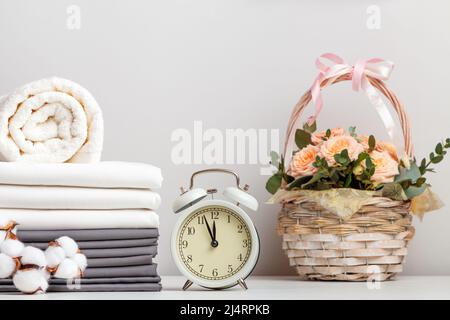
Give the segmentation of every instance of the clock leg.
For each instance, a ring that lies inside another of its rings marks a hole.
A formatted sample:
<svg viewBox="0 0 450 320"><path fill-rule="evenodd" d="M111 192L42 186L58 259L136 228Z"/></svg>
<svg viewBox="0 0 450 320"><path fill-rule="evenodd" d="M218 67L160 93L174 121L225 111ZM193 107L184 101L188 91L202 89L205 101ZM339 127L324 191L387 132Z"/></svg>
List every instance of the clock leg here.
<svg viewBox="0 0 450 320"><path fill-rule="evenodd" d="M183 286L182 289L184 291L188 289L193 283L192 281L188 280L187 280Z"/></svg>
<svg viewBox="0 0 450 320"><path fill-rule="evenodd" d="M248 288L244 280L245 279L240 279L236 282L241 286L242 289L247 290Z"/></svg>

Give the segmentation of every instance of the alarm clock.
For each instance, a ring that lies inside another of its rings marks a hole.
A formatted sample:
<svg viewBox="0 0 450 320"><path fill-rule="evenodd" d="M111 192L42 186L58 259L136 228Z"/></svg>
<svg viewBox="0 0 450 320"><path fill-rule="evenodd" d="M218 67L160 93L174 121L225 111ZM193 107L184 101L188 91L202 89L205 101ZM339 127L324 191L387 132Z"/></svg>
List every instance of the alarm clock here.
<svg viewBox="0 0 450 320"><path fill-rule="evenodd" d="M194 283L206 288L215 289L224 289L239 285L244 289L248 289L245 280L253 270L258 260L260 246L258 233L252 221L242 207L257 211L258 203L256 199L248 193L248 184L241 188L239 176L234 172L223 169L206 169L192 174L188 191L181 187L181 195L173 202L173 211L180 216L176 223L172 234L171 245L172 255L176 265L180 271L187 279L182 290L186 290ZM201 174L218 172L235 176L236 186L224 188L223 195L227 200L213 199L217 189L194 188L194 178Z"/></svg>

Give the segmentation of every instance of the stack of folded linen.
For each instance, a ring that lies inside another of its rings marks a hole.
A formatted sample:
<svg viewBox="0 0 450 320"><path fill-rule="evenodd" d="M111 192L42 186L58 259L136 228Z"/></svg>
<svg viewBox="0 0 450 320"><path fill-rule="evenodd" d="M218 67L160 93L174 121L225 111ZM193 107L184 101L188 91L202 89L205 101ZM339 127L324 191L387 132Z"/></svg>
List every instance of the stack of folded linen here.
<svg viewBox="0 0 450 320"><path fill-rule="evenodd" d="M161 289L160 280L153 259L157 252L159 217L154 211L159 207L161 200L159 194L152 191L161 187L162 178L160 169L147 164L116 162L102 162L90 164L72 163L50 164L30 164L18 162L0 163L0 216L18 223L18 238L25 243L43 249L47 248L48 242L62 236L68 236L74 239L88 259L88 266L82 278L74 282L51 278L49 291L157 291ZM0 291L10 291L15 290L10 280L0 280Z"/></svg>

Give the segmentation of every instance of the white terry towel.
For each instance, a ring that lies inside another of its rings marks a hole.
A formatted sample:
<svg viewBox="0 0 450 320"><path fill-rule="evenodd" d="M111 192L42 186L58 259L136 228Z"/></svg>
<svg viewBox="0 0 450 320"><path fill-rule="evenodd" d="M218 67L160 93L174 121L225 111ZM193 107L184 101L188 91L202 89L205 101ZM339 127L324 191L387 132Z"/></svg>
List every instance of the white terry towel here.
<svg viewBox="0 0 450 320"><path fill-rule="evenodd" d="M16 209L0 209L0 218L2 219L17 221L19 230L59 230L82 229L97 229L120 228L159 228L159 217L155 212L148 210L38 210Z"/></svg>
<svg viewBox="0 0 450 320"><path fill-rule="evenodd" d="M155 210L159 208L161 201L160 195L148 189L118 189L96 188L63 187L51 186L29 186L7 185L0 185L0 208L16 208L39 209L85 209L89 210L94 209L150 209Z"/></svg>
<svg viewBox="0 0 450 320"><path fill-rule="evenodd" d="M75 163L64 163L52 164L46 163L38 164L34 164L18 162L0 162L0 184L23 185L71 186L82 187L115 188L134 188L157 189L161 188L163 178L160 169L154 166L148 164L127 162L102 162L89 164Z"/></svg>
<svg viewBox="0 0 450 320"><path fill-rule="evenodd" d="M68 162L96 162L100 160L103 143L103 119L101 110L93 96L85 89L79 85L69 80L54 77L33 82L18 89L11 94L0 98L0 161L49 162L53 163Z"/></svg>

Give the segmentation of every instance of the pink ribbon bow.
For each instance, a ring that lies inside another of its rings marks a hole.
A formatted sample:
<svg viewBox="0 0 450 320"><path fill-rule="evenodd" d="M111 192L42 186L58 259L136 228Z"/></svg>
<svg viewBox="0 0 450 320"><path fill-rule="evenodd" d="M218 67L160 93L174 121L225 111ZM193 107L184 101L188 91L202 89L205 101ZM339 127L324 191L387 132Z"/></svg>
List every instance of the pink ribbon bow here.
<svg viewBox="0 0 450 320"><path fill-rule="evenodd" d="M323 102L321 92L321 83L327 79L335 79L345 74L350 73L352 78L352 87L354 91L363 90L367 95L371 103L376 109L386 128L392 140L395 140L395 123L392 116L379 93L371 84L367 76L385 81L389 78L394 66L392 62L378 58L374 58L366 60L361 59L356 62L354 66L347 65L342 58L332 53L326 53L317 58L315 63L319 73L311 88L311 96L316 108L314 115L307 120L310 125L315 122L323 107ZM329 66L323 63L321 59L325 59L332 63Z"/></svg>

